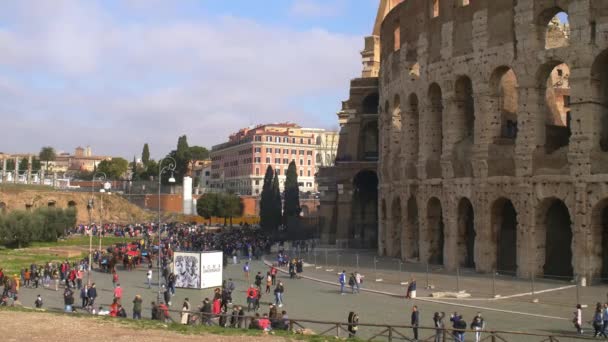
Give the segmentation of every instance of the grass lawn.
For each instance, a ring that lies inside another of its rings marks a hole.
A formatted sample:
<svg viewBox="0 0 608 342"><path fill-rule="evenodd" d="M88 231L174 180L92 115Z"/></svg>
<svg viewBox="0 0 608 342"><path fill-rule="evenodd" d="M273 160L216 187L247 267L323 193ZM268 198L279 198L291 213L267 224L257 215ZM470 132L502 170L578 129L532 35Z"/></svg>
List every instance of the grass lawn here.
<svg viewBox="0 0 608 342"><path fill-rule="evenodd" d="M15 249L4 249L0 246L0 268L3 268L6 274L14 274L19 272L22 268L29 267L32 263L40 265L49 262L59 262L67 260L65 256L58 255L56 251L51 250L45 251L44 248L63 247L86 247L81 256L77 257L68 258L69 261L76 261L88 256L89 236L77 236L55 242L36 242L31 244L29 248ZM121 243L133 241L133 239L127 239L113 236L111 237L106 237L102 239L102 245L104 248L117 243ZM99 246L99 241L98 237L93 237L93 247Z"/></svg>

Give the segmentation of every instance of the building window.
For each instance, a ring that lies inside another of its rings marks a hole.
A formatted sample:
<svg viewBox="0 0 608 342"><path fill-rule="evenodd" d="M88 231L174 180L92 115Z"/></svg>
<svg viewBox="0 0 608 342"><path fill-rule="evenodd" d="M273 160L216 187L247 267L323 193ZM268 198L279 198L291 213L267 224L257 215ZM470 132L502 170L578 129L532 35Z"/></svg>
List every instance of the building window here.
<svg viewBox="0 0 608 342"><path fill-rule="evenodd" d="M259 157L255 157L254 160L255 163L260 163L261 162L261 158Z"/></svg>
<svg viewBox="0 0 608 342"><path fill-rule="evenodd" d="M276 148L275 151L275 153L281 153L281 149L280 148Z"/></svg>
<svg viewBox="0 0 608 342"><path fill-rule="evenodd" d="M254 141L262 141L262 137L261 136L257 136L257 134L254 138Z"/></svg>
<svg viewBox="0 0 608 342"><path fill-rule="evenodd" d="M272 148L266 148L266 153L272 153Z"/></svg>
<svg viewBox="0 0 608 342"><path fill-rule="evenodd" d="M288 143L289 142L289 138L288 137L284 137L283 140L284 143Z"/></svg>
<svg viewBox="0 0 608 342"><path fill-rule="evenodd" d="M313 154L313 152L311 151L307 151L307 153L306 154L310 156L314 155Z"/></svg>
<svg viewBox="0 0 608 342"><path fill-rule="evenodd" d="M280 137L276 137L275 140L276 143L280 143L281 142L281 138Z"/></svg>
<svg viewBox="0 0 608 342"><path fill-rule="evenodd" d="M305 155L305 151L304 150L300 150L299 153L301 155Z"/></svg>
<svg viewBox="0 0 608 342"><path fill-rule="evenodd" d="M271 162L271 158L270 157L266 157L266 163L270 163Z"/></svg>
<svg viewBox="0 0 608 342"><path fill-rule="evenodd" d="M308 140L308 144L312 144L312 139L309 138Z"/></svg>
<svg viewBox="0 0 608 342"><path fill-rule="evenodd" d="M261 148L260 147L256 147L255 149L254 147L254 152L256 153L260 153L261 152Z"/></svg>
<svg viewBox="0 0 608 342"><path fill-rule="evenodd" d="M255 169L255 174L258 175L260 174L260 169L258 168Z"/></svg>
<svg viewBox="0 0 608 342"><path fill-rule="evenodd" d="M289 152L289 150L287 149L283 149L283 154L288 154Z"/></svg>
<svg viewBox="0 0 608 342"><path fill-rule="evenodd" d="M311 172L309 169L307 172L307 176L310 177L311 176Z"/></svg>
<svg viewBox="0 0 608 342"><path fill-rule="evenodd" d="M299 176L301 176L302 178L303 174L303 170L300 170L299 172Z"/></svg>
<svg viewBox="0 0 608 342"><path fill-rule="evenodd" d="M259 185L259 180L255 180L255 185Z"/></svg>
<svg viewBox="0 0 608 342"><path fill-rule="evenodd" d="M300 165L304 165L304 160L302 159L298 160L300 161Z"/></svg>
<svg viewBox="0 0 608 342"><path fill-rule="evenodd" d="M289 164L289 159L285 158L283 160L283 164Z"/></svg>
<svg viewBox="0 0 608 342"><path fill-rule="evenodd" d="M266 136L266 141L268 142L272 142L272 137L270 136Z"/></svg>
<svg viewBox="0 0 608 342"><path fill-rule="evenodd" d="M291 150L291 154L297 155L295 154L297 154L297 150L293 149Z"/></svg>
<svg viewBox="0 0 608 342"><path fill-rule="evenodd" d="M280 164L281 163L281 159L279 158L275 158L275 162L276 164Z"/></svg>
<svg viewBox="0 0 608 342"><path fill-rule="evenodd" d="M439 16L439 0L432 0L431 3L431 12L432 18L435 18Z"/></svg>
<svg viewBox="0 0 608 342"><path fill-rule="evenodd" d="M307 162L308 165L311 165L311 159L308 159Z"/></svg>
<svg viewBox="0 0 608 342"><path fill-rule="evenodd" d="M276 169L276 174L279 175L281 174L281 169L277 168Z"/></svg>
<svg viewBox="0 0 608 342"><path fill-rule="evenodd" d="M296 143L296 138L292 138L292 143L296 144L294 143Z"/></svg>
<svg viewBox="0 0 608 342"><path fill-rule="evenodd" d="M396 51L400 50L400 29L400 25L399 21L397 21L393 32L394 46L394 51Z"/></svg>

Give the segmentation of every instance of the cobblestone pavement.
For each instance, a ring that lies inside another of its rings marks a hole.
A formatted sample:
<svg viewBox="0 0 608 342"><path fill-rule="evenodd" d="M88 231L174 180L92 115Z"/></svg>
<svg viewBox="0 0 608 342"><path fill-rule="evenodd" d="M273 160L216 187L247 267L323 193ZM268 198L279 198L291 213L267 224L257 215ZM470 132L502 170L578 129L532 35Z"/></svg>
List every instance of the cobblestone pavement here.
<svg viewBox="0 0 608 342"><path fill-rule="evenodd" d="M340 295L338 287L326 283L304 279L290 279L284 273L278 276L285 282L285 309L291 317L316 320L345 322L349 311L359 312L361 323L408 325L412 305L418 305L421 313L421 325L432 326L432 316L435 311L445 311L447 315L455 311L461 313L468 322L480 310L487 321L487 329L496 330L514 330L540 333L571 334L573 330L570 318L574 309L544 304L535 304L524 301L493 301L481 300L461 301L453 305L438 301L428 301L424 299L408 300L387 295L363 292L359 294ZM123 301L130 316L132 307L131 301L137 293L144 297L144 317L150 317L150 302L156 300L156 281L151 289L147 289L145 282L145 271L142 267L130 272L118 268L119 281L124 290ZM22 288L20 296L24 305L32 306L37 294L42 294L46 307L59 308L63 307L62 290ZM196 290L177 289L171 309L180 310L184 298L189 297L192 306L196 308L204 298L212 296L212 289ZM237 289L233 296L235 304L245 303L245 291L248 284L242 277L242 264L230 265L224 271L224 278L232 277L235 281ZM92 276L97 285L99 294L98 303L109 304L112 299L111 275L94 271ZM310 266L305 268L305 275L331 282L336 282L337 274ZM402 286L387 284L374 284L374 288L398 293L403 292ZM259 271L264 273L269 269L260 261L252 261L252 275ZM380 328L361 329L360 334L364 337L380 332ZM325 330L327 326L309 324L308 326L318 332ZM268 303L273 299L270 295L264 295L261 303ZM590 319L592 312L588 308L584 313L586 319ZM367 288L372 282L368 277L364 283ZM262 311L267 311L267 304L263 304ZM80 302L76 297L77 308ZM177 312L173 318L179 318ZM519 337L516 341L524 341Z"/></svg>

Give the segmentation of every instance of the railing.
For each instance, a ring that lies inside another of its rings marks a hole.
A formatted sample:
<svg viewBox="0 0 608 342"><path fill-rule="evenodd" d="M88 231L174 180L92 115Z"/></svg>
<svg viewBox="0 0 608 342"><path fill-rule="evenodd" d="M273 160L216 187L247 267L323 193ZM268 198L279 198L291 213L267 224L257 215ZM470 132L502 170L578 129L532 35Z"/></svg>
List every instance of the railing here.
<svg viewBox="0 0 608 342"><path fill-rule="evenodd" d="M594 340L591 337L573 334L569 335L563 334L543 334L514 331L484 330L479 331L467 329L458 330L450 328L437 328L420 326L358 323L356 331L350 330L351 324L344 322L323 321L306 319L288 318L283 329L274 328L273 330L284 331L288 333L308 335L327 336L342 338L349 337L354 337L368 341L386 340L390 342L395 341L436 341L445 342L455 340L454 333L463 333L466 337L479 333L480 341L495 342L499 341L506 342L516 341L545 342L575 341ZM224 321L228 324L222 328L251 329L252 324L258 317L244 315L236 317L236 326L230 325L232 314L228 313L217 315L195 311L188 311L168 310L170 316L160 321L179 323L181 319L181 314L189 313L189 325L199 325L220 326L220 317L224 317ZM414 329L418 329L419 339L414 339ZM58 309L46 309L55 312L63 312ZM104 308L110 305L103 304ZM316 332L314 328L321 332Z"/></svg>

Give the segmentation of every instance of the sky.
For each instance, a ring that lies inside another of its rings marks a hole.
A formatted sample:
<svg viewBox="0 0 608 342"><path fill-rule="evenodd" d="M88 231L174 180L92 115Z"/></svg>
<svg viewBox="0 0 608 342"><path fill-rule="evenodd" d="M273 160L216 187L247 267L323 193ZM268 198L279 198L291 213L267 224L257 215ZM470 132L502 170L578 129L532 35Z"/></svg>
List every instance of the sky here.
<svg viewBox="0 0 608 342"><path fill-rule="evenodd" d="M144 143L149 143L152 156L158 158L176 147L178 136L186 134L190 145L211 146L225 141L228 135L240 128L255 124L291 121L306 127L338 128L336 113L348 96L349 80L360 75L363 37L371 33L379 0L4 0L0 19L0 153L37 153L42 146L52 146L59 151L73 152L75 147L90 145L95 155L120 156L129 159L140 155Z"/></svg>

